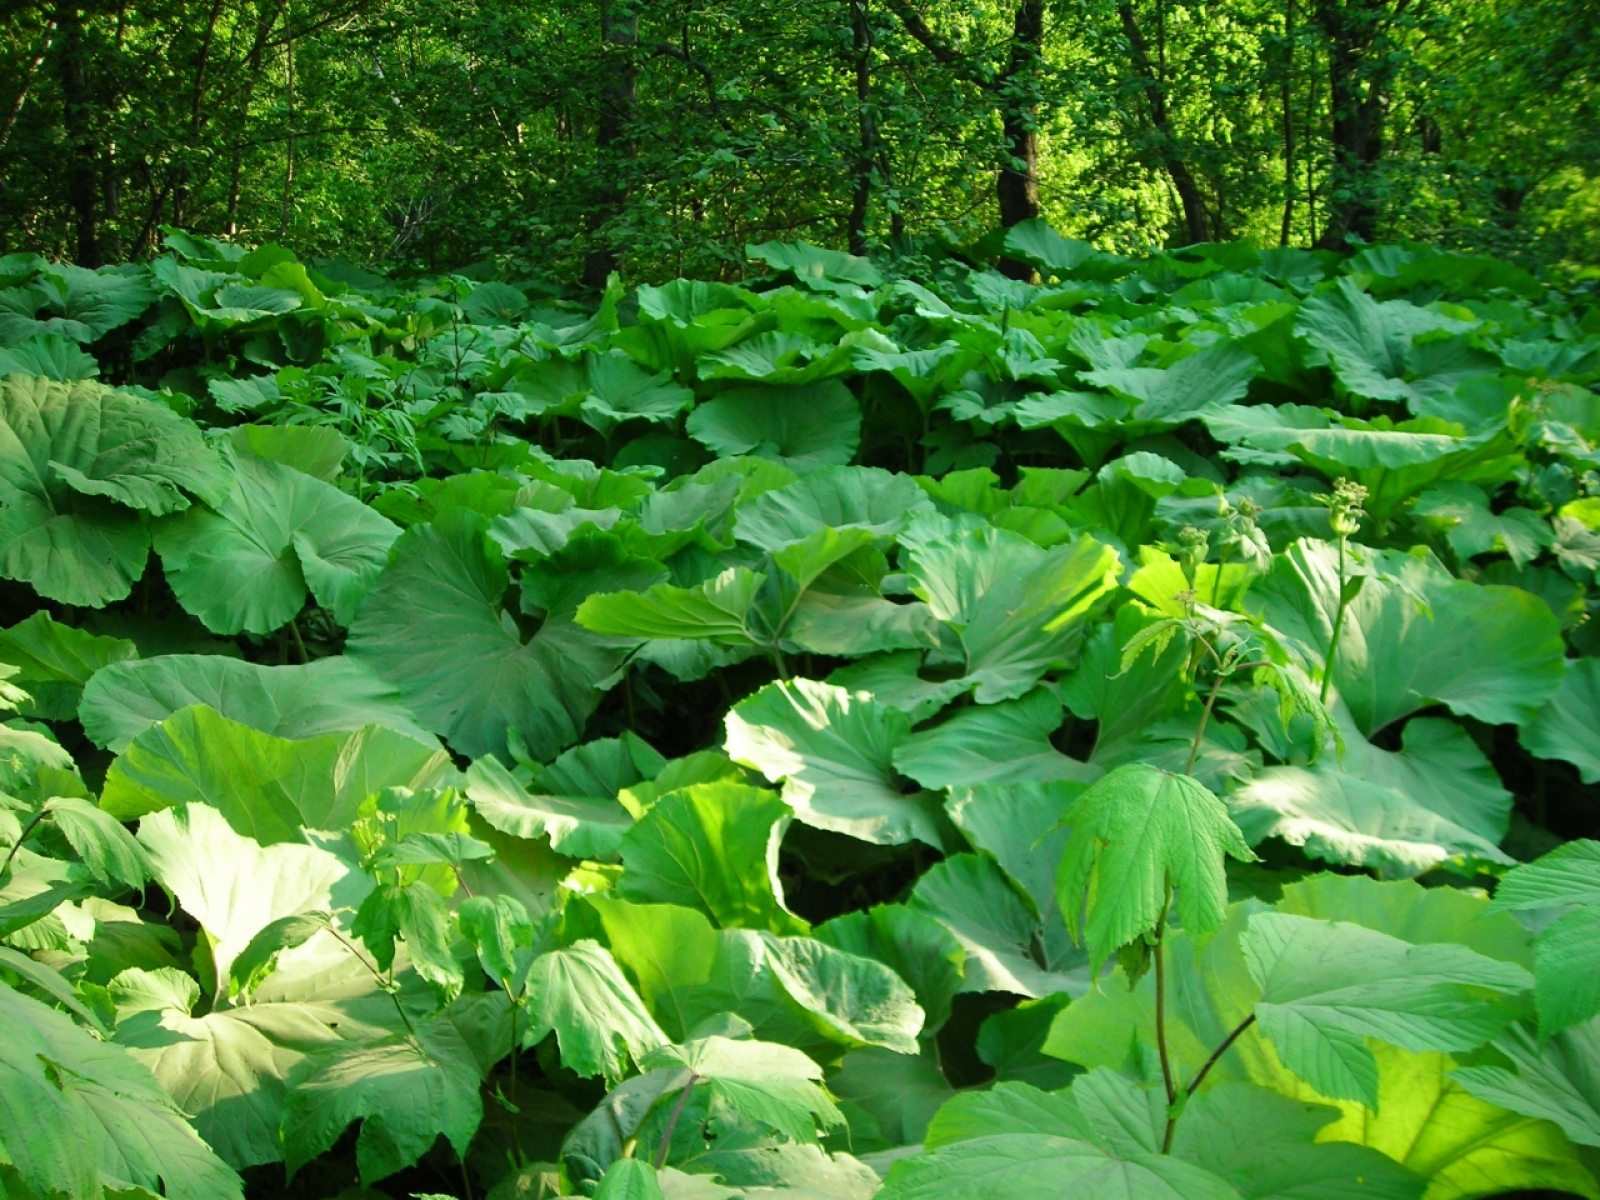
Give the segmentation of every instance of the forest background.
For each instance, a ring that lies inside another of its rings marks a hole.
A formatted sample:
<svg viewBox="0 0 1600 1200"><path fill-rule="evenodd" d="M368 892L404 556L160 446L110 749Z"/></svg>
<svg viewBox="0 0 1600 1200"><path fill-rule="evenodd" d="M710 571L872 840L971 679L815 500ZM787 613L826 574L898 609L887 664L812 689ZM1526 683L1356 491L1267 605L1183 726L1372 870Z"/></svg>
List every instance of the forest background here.
<svg viewBox="0 0 1600 1200"><path fill-rule="evenodd" d="M0 7L0 251L32 250L91 266L154 254L164 225L297 247L302 254L434 271L479 264L484 273L598 283L619 266L630 279L739 276L745 243L777 238L908 254L1041 214L1062 231L1116 250L1243 238L1265 247L1415 239L1580 273L1600 258L1600 4L1597 0L336 0L5 0Z"/></svg>

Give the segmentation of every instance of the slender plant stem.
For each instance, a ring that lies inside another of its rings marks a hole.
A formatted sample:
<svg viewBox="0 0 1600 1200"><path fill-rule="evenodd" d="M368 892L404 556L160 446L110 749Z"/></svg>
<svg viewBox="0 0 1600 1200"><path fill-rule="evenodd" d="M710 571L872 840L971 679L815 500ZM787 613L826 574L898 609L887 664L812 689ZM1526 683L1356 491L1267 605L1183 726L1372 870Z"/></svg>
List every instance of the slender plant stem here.
<svg viewBox="0 0 1600 1200"><path fill-rule="evenodd" d="M1211 1054L1192 1082L1187 1086L1187 1091L1190 1096L1194 1095L1211 1069L1233 1044L1257 1019L1253 1012L1233 1029Z"/></svg>
<svg viewBox="0 0 1600 1200"><path fill-rule="evenodd" d="M0 877L4 876L9 870L17 852L32 831L43 819L47 814L45 808L38 810L21 830L17 839L6 856L4 863L0 865Z"/></svg>
<svg viewBox="0 0 1600 1200"><path fill-rule="evenodd" d="M1335 660L1347 605L1345 593L1345 538L1340 537L1338 542L1339 554L1339 603L1331 633L1324 674L1319 693L1319 702L1325 706L1334 671Z"/></svg>
<svg viewBox="0 0 1600 1200"><path fill-rule="evenodd" d="M1220 590L1222 584L1224 568L1230 546L1225 544L1220 551L1212 593L1211 606L1215 608L1219 607Z"/></svg>
<svg viewBox="0 0 1600 1200"><path fill-rule="evenodd" d="M414 1037L416 1030L400 1002L398 997L390 988L392 984L354 945L330 924L326 928L357 960L373 974L385 991L389 994L399 1016L409 1033Z"/></svg>
<svg viewBox="0 0 1600 1200"><path fill-rule="evenodd" d="M680 1092L670 1116L652 1165L659 1171L664 1164L669 1151L672 1137L690 1091L699 1078L692 1070L687 1080Z"/></svg>
<svg viewBox="0 0 1600 1200"><path fill-rule="evenodd" d="M1156 982L1155 1021L1158 1052L1169 1113L1167 1118L1162 1154L1169 1153L1175 1127L1175 1121L1169 1112L1178 1097L1172 1069L1166 1034L1165 1009L1165 997L1166 987L1164 957L1165 905L1162 916L1157 925L1153 953Z"/></svg>
<svg viewBox="0 0 1600 1200"><path fill-rule="evenodd" d="M289 630L301 664L307 664L310 660L295 617L289 620Z"/></svg>
<svg viewBox="0 0 1600 1200"><path fill-rule="evenodd" d="M1219 672L1215 677L1200 719L1184 771L1185 776L1191 775L1201 747L1204 735L1225 677Z"/></svg>

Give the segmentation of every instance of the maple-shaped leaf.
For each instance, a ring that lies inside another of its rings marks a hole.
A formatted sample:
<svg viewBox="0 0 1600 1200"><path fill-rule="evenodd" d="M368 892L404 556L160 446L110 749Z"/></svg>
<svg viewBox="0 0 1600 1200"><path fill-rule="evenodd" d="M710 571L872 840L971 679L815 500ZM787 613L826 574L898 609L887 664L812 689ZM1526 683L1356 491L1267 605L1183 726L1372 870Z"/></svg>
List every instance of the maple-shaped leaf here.
<svg viewBox="0 0 1600 1200"><path fill-rule="evenodd" d="M1143 936L1157 934L1175 890L1178 919L1191 936L1201 937L1219 928L1227 901L1224 856L1245 862L1256 860L1222 801L1196 780L1143 764L1130 764L1111 772L1083 792L1064 813L1063 822L1072 829L1056 880L1059 905L1075 938L1085 933L1091 959L1096 968L1119 948Z"/></svg>

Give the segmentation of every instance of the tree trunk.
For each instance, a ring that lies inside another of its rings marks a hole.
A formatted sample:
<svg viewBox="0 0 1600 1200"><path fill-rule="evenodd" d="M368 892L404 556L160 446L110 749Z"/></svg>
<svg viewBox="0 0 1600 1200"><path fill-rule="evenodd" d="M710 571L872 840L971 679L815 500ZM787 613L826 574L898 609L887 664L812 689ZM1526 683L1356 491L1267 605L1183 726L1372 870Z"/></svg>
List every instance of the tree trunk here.
<svg viewBox="0 0 1600 1200"><path fill-rule="evenodd" d="M1135 70L1146 96L1151 123L1155 130L1161 167L1168 175L1178 196L1184 217L1186 236L1191 244L1208 241L1211 235L1203 198L1191 172L1181 154L1166 105L1165 84L1150 59L1147 46L1131 3L1126 0L1119 5L1119 13Z"/></svg>
<svg viewBox="0 0 1600 1200"><path fill-rule="evenodd" d="M1317 244L1322 248L1343 249L1351 235L1370 242L1376 238L1378 213L1374 194L1376 167L1382 156L1384 126L1394 69L1389 56L1375 46L1382 36L1389 13L1382 0L1320 0L1317 11L1318 21L1329 44L1329 87L1335 176L1323 233ZM1395 12L1403 10L1408 0L1401 0Z"/></svg>
<svg viewBox="0 0 1600 1200"><path fill-rule="evenodd" d="M1007 159L997 178L997 198L1002 226L1007 228L1040 215L1037 174L1038 150L1037 115L1037 68L1042 52L1044 25L1044 0L1020 0L1015 12L1013 37L1008 68L1000 85L1002 97L1002 128Z"/></svg>
<svg viewBox="0 0 1600 1200"><path fill-rule="evenodd" d="M601 182L594 192L590 206L590 234L621 215L627 204L633 152L633 125L636 114L636 86L637 68L633 52L639 43L639 0L601 0L601 34L609 60L600 90L596 142L596 169ZM603 287L610 273L619 267L619 255L612 246L596 246L586 254L582 281L592 287Z"/></svg>
<svg viewBox="0 0 1600 1200"><path fill-rule="evenodd" d="M851 0L853 65L854 69L858 124L858 153L854 168L854 191L848 227L848 243L851 254L863 254L866 250L866 235L872 188L872 176L877 149L877 140L874 116L871 107L871 60L872 38L865 0Z"/></svg>
<svg viewBox="0 0 1600 1200"><path fill-rule="evenodd" d="M1293 104L1294 60L1295 55L1294 0L1285 0L1284 21L1284 49L1281 88L1282 124L1284 151L1284 198L1280 232L1280 246L1288 246L1291 234L1296 195Z"/></svg>
<svg viewBox="0 0 1600 1200"><path fill-rule="evenodd" d="M93 108L82 19L82 14L74 0L65 0L57 6L55 20L59 34L58 75L62 98L63 124L66 137L66 167L68 198L75 228L75 260L81 267L96 268L103 264L99 238L99 155L94 143Z"/></svg>

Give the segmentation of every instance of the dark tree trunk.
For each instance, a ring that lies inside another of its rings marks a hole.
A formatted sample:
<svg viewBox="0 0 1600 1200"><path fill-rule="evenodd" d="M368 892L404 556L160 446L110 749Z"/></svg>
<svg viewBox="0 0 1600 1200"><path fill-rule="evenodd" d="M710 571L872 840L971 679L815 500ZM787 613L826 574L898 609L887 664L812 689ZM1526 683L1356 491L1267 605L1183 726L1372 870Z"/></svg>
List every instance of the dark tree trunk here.
<svg viewBox="0 0 1600 1200"><path fill-rule="evenodd" d="M1376 168L1383 154L1385 121L1394 72L1391 58L1381 45L1391 18L1406 9L1409 0L1400 0L1392 14L1384 0L1319 0L1317 20L1329 44L1329 85L1334 173L1325 227L1317 245L1330 249L1343 249L1352 235L1368 242L1377 237Z"/></svg>
<svg viewBox="0 0 1600 1200"><path fill-rule="evenodd" d="M63 124L66 137L66 169L68 197L75 230L75 260L81 267L96 268L103 264L99 236L99 156L93 133L94 115L81 10L73 0L67 0L57 6L55 17L58 33L58 75L62 98Z"/></svg>
<svg viewBox="0 0 1600 1200"><path fill-rule="evenodd" d="M591 200L589 222L591 233L623 214L628 199L633 149L633 126L636 113L636 86L637 68L634 55L639 39L639 0L602 0L601 31L608 61L600 91L596 141L596 167L600 181ZM619 255L613 247L596 245L585 257L583 283L593 287L603 287L609 274L619 267Z"/></svg>
<svg viewBox="0 0 1600 1200"><path fill-rule="evenodd" d="M1002 125L1007 161L1003 164L997 180L997 198L1002 226L1007 228L1040 215L1037 173L1038 151L1036 76L1042 50L1044 27L1044 0L1020 0L1016 9L1010 58L1004 80L1000 85L1003 94Z"/></svg>
<svg viewBox="0 0 1600 1200"><path fill-rule="evenodd" d="M848 243L851 254L864 254L866 249L867 223L871 199L874 163L877 153L877 138L874 115L871 108L871 64L872 34L866 7L866 0L851 0L853 65L854 69L858 122L858 153L854 168L854 189L848 228Z"/></svg>
<svg viewBox="0 0 1600 1200"><path fill-rule="evenodd" d="M1281 84L1282 130L1284 150L1284 199L1280 230L1280 246L1288 246L1291 234L1296 197L1293 94L1295 50L1294 11L1294 0L1285 0L1284 21L1284 46Z"/></svg>
<svg viewBox="0 0 1600 1200"><path fill-rule="evenodd" d="M1147 45L1131 4L1125 0L1118 7L1134 68L1146 97L1151 123L1155 132L1160 164L1172 183L1184 215L1185 232L1190 244L1208 241L1211 234L1203 197L1183 157L1167 109L1165 83L1149 55Z"/></svg>

